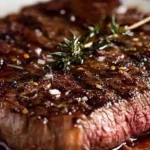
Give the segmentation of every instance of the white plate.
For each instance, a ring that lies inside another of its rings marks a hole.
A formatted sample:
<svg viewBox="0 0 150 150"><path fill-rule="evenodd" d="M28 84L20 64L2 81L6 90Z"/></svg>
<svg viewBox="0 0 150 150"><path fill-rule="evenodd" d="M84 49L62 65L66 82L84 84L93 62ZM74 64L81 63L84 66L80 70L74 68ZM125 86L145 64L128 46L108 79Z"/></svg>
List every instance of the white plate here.
<svg viewBox="0 0 150 150"><path fill-rule="evenodd" d="M127 5L129 7L137 7L142 10L146 12L150 12L150 0L122 0L126 6Z"/></svg>
<svg viewBox="0 0 150 150"><path fill-rule="evenodd" d="M23 6L29 5L39 2L43 2L48 1L50 0L0 0L0 17L7 15L7 14L19 11Z"/></svg>
<svg viewBox="0 0 150 150"><path fill-rule="evenodd" d="M3 16L4 16L10 13L18 11L18 10L24 6L33 4L38 2L51 1L49 0L0 0L0 17ZM150 0L122 0L124 3L126 5L132 7L130 6L135 6L139 7L139 8L144 10L148 12L149 11L150 13Z"/></svg>

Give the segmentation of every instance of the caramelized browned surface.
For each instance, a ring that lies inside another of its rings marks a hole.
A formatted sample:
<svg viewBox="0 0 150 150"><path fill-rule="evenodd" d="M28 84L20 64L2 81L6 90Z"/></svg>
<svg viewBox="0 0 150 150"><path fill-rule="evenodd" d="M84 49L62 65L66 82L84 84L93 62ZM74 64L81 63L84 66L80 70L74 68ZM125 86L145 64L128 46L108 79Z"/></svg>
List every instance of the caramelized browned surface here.
<svg viewBox="0 0 150 150"><path fill-rule="evenodd" d="M3 125L5 130L2 130L2 139L6 140L13 147L18 150L20 148L36 148L41 144L46 150L51 147L55 150L60 150L60 148L69 146L68 150L80 150L86 147L92 150L107 149L115 146L132 136L137 136L145 131L149 130L149 113L150 67L150 47L149 24L142 27L136 30L133 36L122 35L108 47L85 61L83 65L75 66L71 65L71 71L66 74L60 70L45 70L44 67L49 61L51 52L58 51L57 46L59 42L62 42L64 37L71 38L70 31L78 35L83 34L87 32L87 26L96 24L102 21L104 25L103 31L110 21L110 17L119 5L119 1L86 1L86 5L82 0L63 1L59 0L26 8L22 10L19 14L7 16L9 17L0 20L0 91L2 112L0 114L1 121L0 122L0 129ZM117 18L121 25L132 24L145 16L135 10L130 10L125 14L118 14ZM86 124L80 124L84 131L74 127L76 124L79 128L78 117L83 115L87 118L80 118ZM110 134L104 128L103 132L96 132L100 130L104 127L120 131L115 131ZM119 124L122 120L127 130L126 134ZM102 123L97 124L98 117L102 117ZM108 123L110 119L109 113L112 113L112 122ZM20 138L19 142L14 137L14 135ZM11 123L15 123L14 128ZM92 118L91 114L96 115Z"/></svg>
<svg viewBox="0 0 150 150"><path fill-rule="evenodd" d="M17 106L17 111L21 111L24 107L28 109L29 113L44 116L57 114L80 113L84 113L88 114L94 110L110 103L115 103L119 101L128 100L145 91L149 90L150 86L149 76L150 68L149 64L150 60L149 44L150 38L148 34L141 31L134 34L134 36L123 36L116 40L114 44L105 50L97 52L97 55L86 60L84 64L80 66L72 66L70 73L64 75L62 71L53 70L49 71L42 69L48 62L48 58L51 52L58 51L56 47L58 43L62 41L64 37L71 37L70 32L71 31L77 34L81 34L87 31L84 27L89 22L84 20L91 18L85 15L83 20L82 16L77 10L76 5L80 5L81 2L73 1L71 6L66 4L65 6L62 5L58 5L53 2L46 4L38 5L34 7L24 9L19 15L13 15L1 20L0 28L1 66L1 72L0 76L1 84L1 94L3 101L11 101L13 105L11 106L13 110L16 110L16 104ZM98 7L96 12L91 10L88 13L97 13L91 17L98 21L95 23L99 23L99 18L105 20L107 14L105 13L105 17L97 17L96 14L101 14ZM61 93L59 99L49 93L49 89L58 89ZM85 9L101 6L101 2L100 4L95 1L90 7L90 2L85 5ZM117 15L122 25L124 24L129 17L125 15L122 21L121 15ZM52 79L44 79L48 75L53 76ZM9 65L15 65L19 67L18 70ZM116 66L114 70L110 70L112 66ZM39 56L37 53L38 50L42 52ZM73 16L76 20L70 21ZM44 64L37 63L42 60ZM85 102L82 98L88 99ZM26 53L29 58L25 58ZM81 66L82 70L78 70ZM41 110L39 114L38 108Z"/></svg>

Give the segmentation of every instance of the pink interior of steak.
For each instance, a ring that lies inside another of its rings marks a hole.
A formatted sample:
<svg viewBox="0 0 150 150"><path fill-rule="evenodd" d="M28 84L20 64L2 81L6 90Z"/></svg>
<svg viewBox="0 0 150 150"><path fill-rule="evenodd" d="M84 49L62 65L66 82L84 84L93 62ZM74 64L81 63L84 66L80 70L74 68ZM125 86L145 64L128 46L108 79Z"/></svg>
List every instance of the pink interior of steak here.
<svg viewBox="0 0 150 150"><path fill-rule="evenodd" d="M150 129L149 107L150 71L150 47L149 24L142 27L136 30L133 36L122 35L110 47L96 53L96 55L86 60L83 65L72 65L70 72L66 74L60 70L51 69L47 70L43 69L45 65L52 60L50 53L58 51L57 46L59 42L62 42L64 37L71 38L70 31L78 35L83 34L87 32L87 26L102 22L104 26L102 30L104 30L110 21L112 13L116 11L119 5L119 1L93 1L87 0L86 3L80 0L74 1L64 1L54 1L25 8L18 14L9 16L0 20L0 85L1 107L1 114L0 129L4 126L1 137L5 140L17 150L21 147L26 148L30 147L31 150L39 144L45 143L44 149L49 150L46 146L57 150L64 146L71 150L76 149L86 149L95 150L112 148L131 137L136 136L149 129ZM130 10L125 14L117 14L118 22L123 25L127 24L129 25L146 16L135 10ZM42 124L50 124L44 128ZM41 138L33 138L33 134ZM17 141L19 136L22 142ZM78 124L78 118L82 122ZM10 131L10 137L6 136ZM84 120L82 115L87 116ZM43 132L43 137L40 136ZM76 125L77 129L73 127ZM58 145L56 144L58 139Z"/></svg>

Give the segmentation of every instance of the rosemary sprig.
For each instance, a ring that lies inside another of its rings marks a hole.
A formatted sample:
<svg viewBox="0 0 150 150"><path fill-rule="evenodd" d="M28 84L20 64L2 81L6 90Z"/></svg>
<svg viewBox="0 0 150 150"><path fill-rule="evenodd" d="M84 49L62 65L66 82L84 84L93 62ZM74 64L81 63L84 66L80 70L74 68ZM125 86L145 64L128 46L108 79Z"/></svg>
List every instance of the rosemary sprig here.
<svg viewBox="0 0 150 150"><path fill-rule="evenodd" d="M59 68L64 70L65 72L70 70L70 65L73 64L83 64L85 55L83 52L83 47L84 49L83 45L80 40L80 37L76 37L75 34L72 39L73 40L70 40L66 38L64 38L64 43L60 44L61 49L65 52L59 52L51 53L51 55L57 60L49 64L48 65L55 68Z"/></svg>
<svg viewBox="0 0 150 150"><path fill-rule="evenodd" d="M78 36L73 35L73 38L70 40L66 38L64 38L64 42L60 44L60 50L63 50L59 52L51 53L51 54L55 60L55 61L48 64L46 65L49 67L61 69L65 72L68 72L70 69L71 65L79 65L84 63L84 60L92 55L94 55L96 51L102 50L107 47L117 38L119 38L119 36L124 34L129 31L139 27L140 26L150 21L150 16L128 27L121 27L116 23L115 19L114 15L110 24L110 31L112 34L106 36L100 37L96 37L100 35L101 24L97 25L93 27L88 27L89 31L88 35L84 36Z"/></svg>

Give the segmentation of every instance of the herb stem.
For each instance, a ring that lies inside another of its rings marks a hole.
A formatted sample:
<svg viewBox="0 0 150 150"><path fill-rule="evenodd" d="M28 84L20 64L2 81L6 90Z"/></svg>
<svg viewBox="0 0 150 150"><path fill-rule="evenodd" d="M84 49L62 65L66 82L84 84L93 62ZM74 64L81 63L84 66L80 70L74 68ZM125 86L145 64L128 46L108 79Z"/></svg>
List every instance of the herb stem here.
<svg viewBox="0 0 150 150"><path fill-rule="evenodd" d="M150 16L148 17L147 17L144 19L130 26L125 29L127 31L128 30L132 30L137 28L149 22L150 22Z"/></svg>

